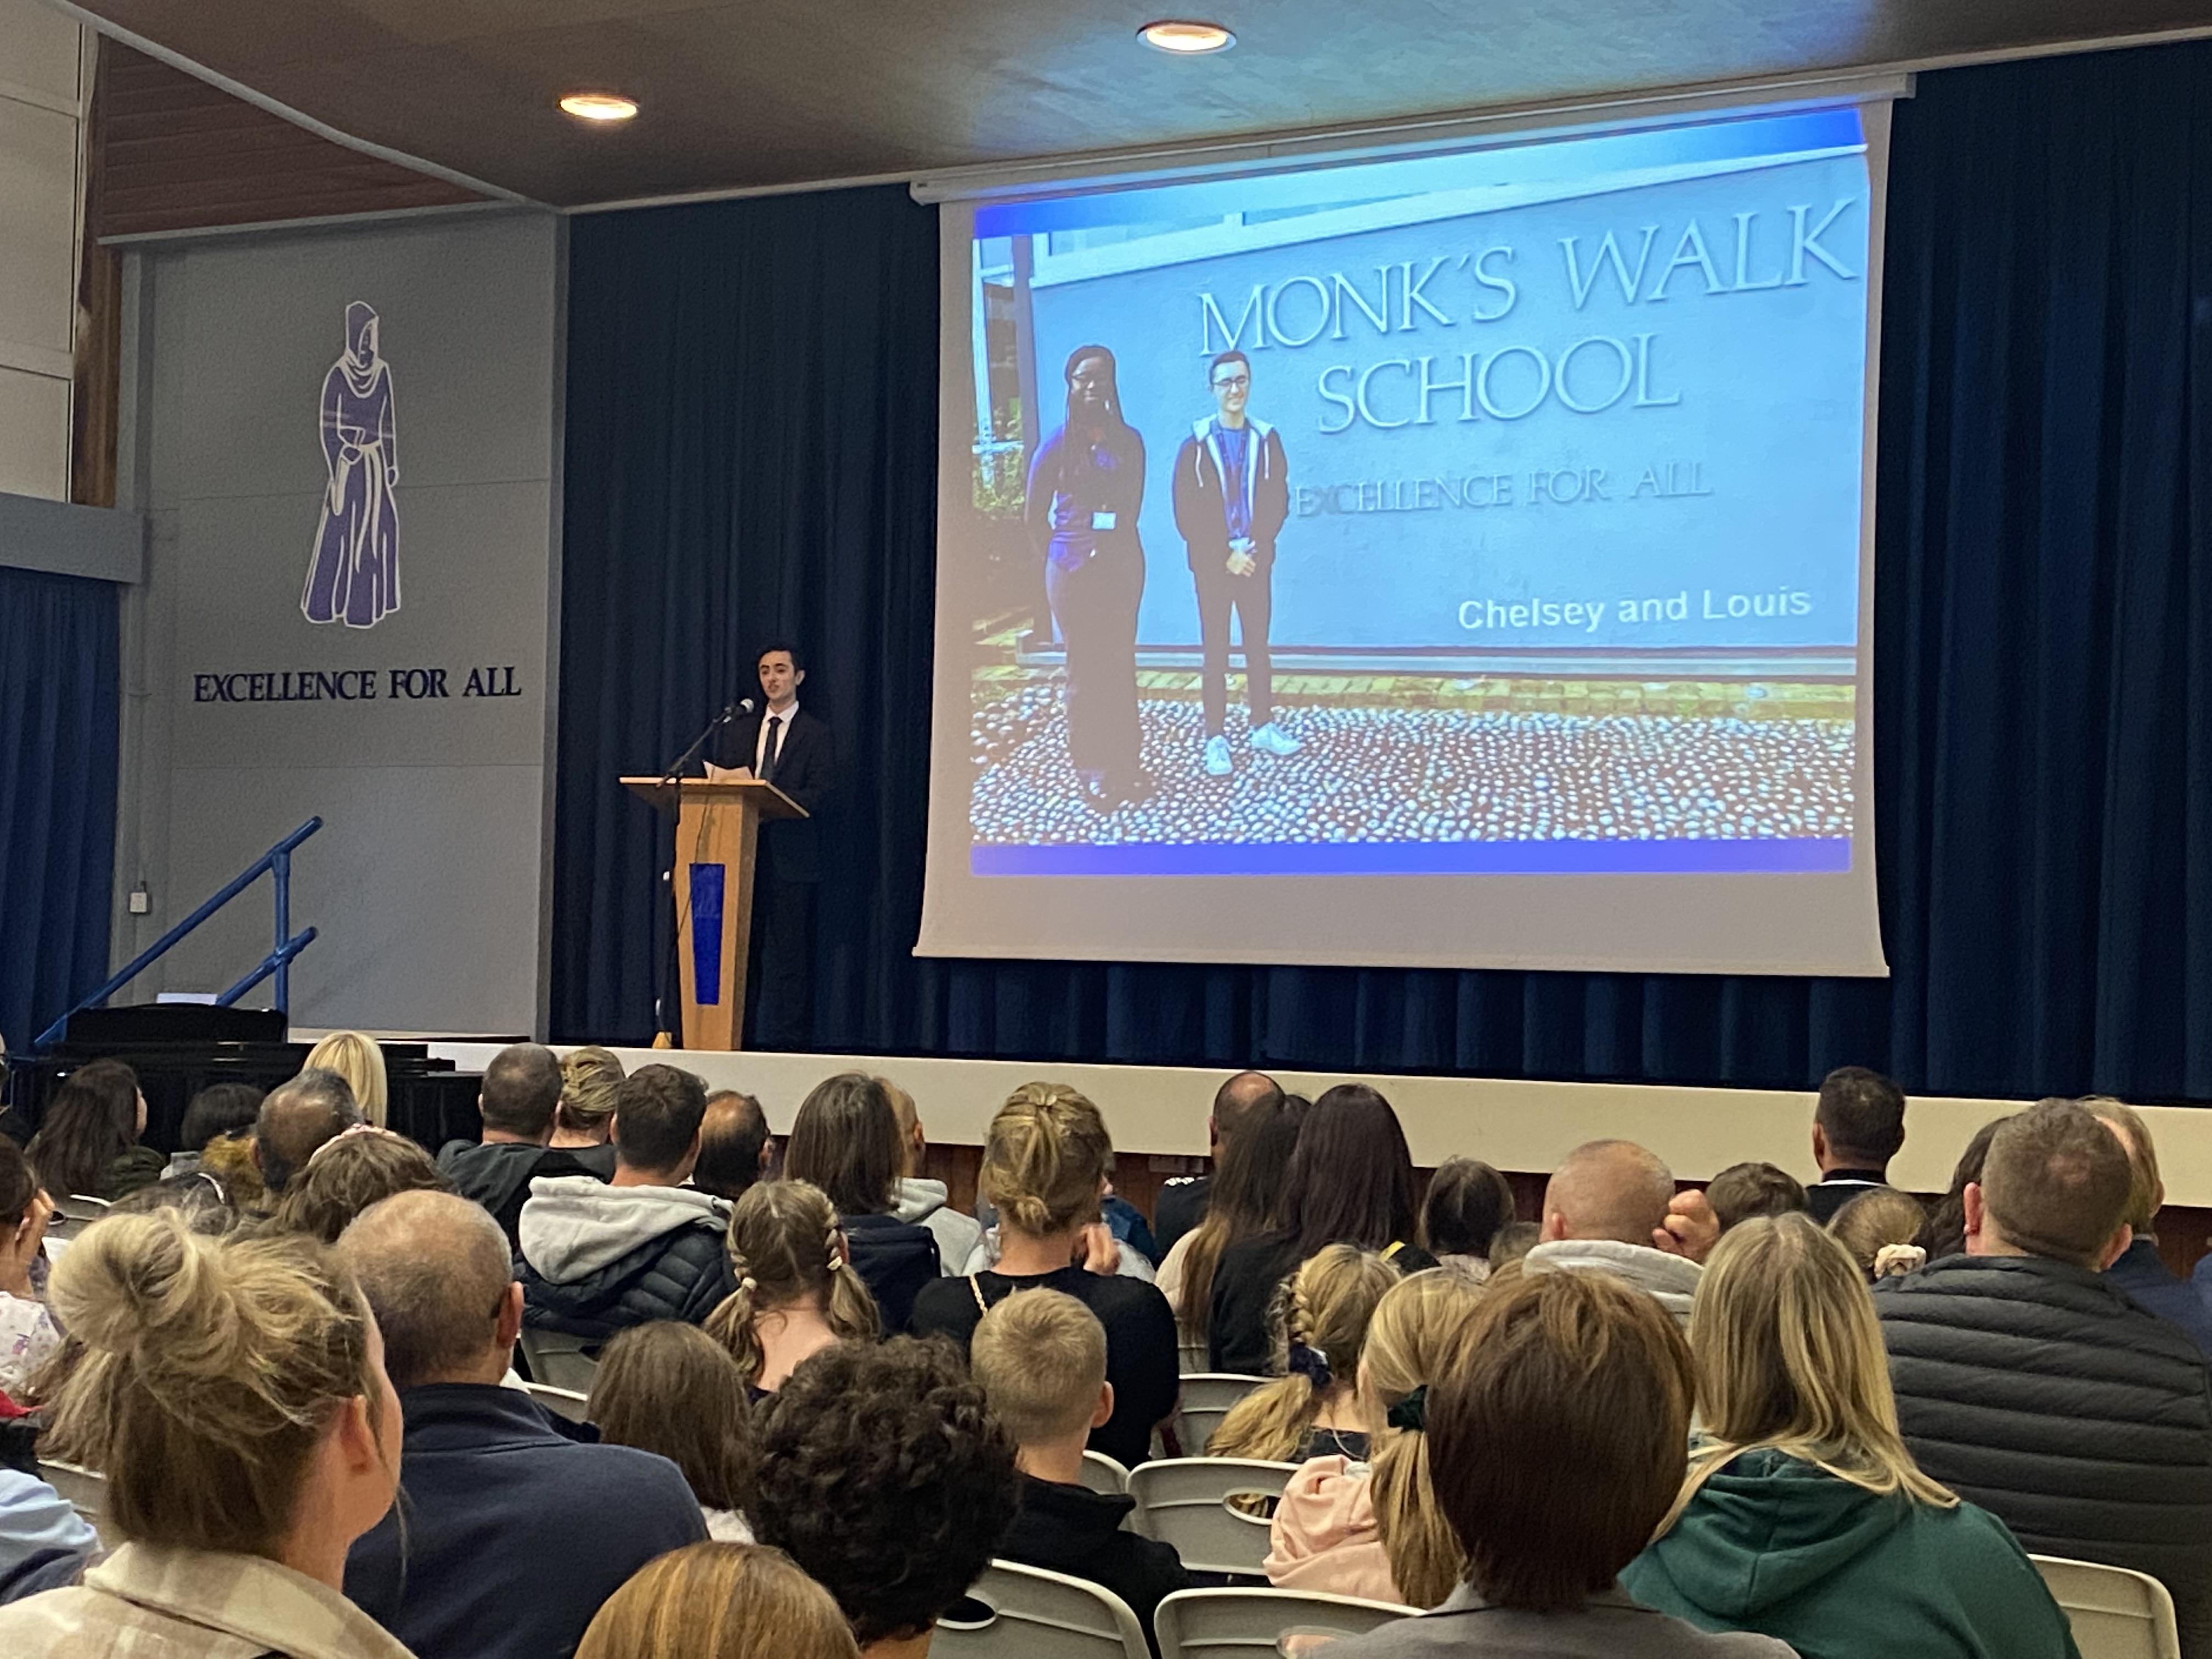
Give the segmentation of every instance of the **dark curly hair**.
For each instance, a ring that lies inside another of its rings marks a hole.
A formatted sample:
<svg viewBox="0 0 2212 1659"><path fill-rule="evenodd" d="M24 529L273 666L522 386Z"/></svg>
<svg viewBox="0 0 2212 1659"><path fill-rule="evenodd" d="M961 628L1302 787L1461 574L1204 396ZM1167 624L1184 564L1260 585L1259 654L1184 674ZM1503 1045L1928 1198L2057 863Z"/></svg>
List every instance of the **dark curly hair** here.
<svg viewBox="0 0 2212 1659"><path fill-rule="evenodd" d="M957 1603L988 1563L1016 1510L1015 1449L955 1348L944 1340L900 1338L878 1345L847 1341L823 1350L798 1368L776 1395L763 1424L754 1522L761 1541L782 1549L836 1599L860 1645L918 1636Z"/></svg>

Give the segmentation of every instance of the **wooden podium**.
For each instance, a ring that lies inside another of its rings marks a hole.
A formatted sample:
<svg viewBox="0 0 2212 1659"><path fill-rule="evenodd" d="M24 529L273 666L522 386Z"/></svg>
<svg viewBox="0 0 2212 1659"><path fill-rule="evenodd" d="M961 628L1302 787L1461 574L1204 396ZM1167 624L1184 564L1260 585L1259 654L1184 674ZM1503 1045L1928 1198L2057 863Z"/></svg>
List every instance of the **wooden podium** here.
<svg viewBox="0 0 2212 1659"><path fill-rule="evenodd" d="M682 1002L681 1042L689 1049L734 1050L741 1048L758 826L764 821L809 816L803 808L767 781L623 777L623 785L678 822L673 878Z"/></svg>

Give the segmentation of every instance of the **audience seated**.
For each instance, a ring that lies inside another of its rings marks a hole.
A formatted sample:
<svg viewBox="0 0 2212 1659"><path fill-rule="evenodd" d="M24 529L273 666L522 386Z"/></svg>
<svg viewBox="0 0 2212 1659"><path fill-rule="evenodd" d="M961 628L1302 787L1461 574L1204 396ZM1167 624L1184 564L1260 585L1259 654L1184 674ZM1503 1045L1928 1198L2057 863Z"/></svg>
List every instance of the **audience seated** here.
<svg viewBox="0 0 2212 1659"><path fill-rule="evenodd" d="M849 1247L849 1261L870 1289L886 1333L908 1329L917 1294L944 1271L937 1235L892 1214L906 1154L892 1101L882 1080L857 1073L836 1075L816 1086L801 1104L785 1146L784 1178L809 1182L827 1194L836 1207Z"/></svg>
<svg viewBox="0 0 2212 1659"><path fill-rule="evenodd" d="M2048 1100L1998 1124L1979 1179L1963 1188L1966 1255L1931 1261L1923 1270L1874 1287L1905 1438L1927 1474L2002 1519L2029 1551L2125 1566L2158 1577L2173 1595L2186 1659L2212 1656L2212 1404L2203 1355L2185 1332L2130 1301L2102 1273L2127 1247L2131 1170L2119 1141L2089 1110L2072 1101Z"/></svg>
<svg viewBox="0 0 2212 1659"><path fill-rule="evenodd" d="M523 1311L502 1234L482 1207L453 1194L418 1192L392 1197L366 1212L342 1237L337 1252L358 1279L386 1335L386 1363L404 1419L404 1454L391 1460L404 1481L399 1510L354 1545L345 1573L346 1594L395 1636L423 1656L465 1655L473 1659L536 1659L571 1651L602 1603L653 1556L707 1536L700 1505L679 1469L665 1459L620 1446L581 1444L558 1431L528 1395L504 1386Z"/></svg>
<svg viewBox="0 0 2212 1659"><path fill-rule="evenodd" d="M736 1286L721 1241L730 1207L714 1195L683 1186L698 1155L706 1091L698 1077L674 1067L654 1063L623 1079L611 1133L618 1159L611 1182L588 1174L536 1177L520 1215L518 1267L526 1294L526 1323L599 1342L627 1326L666 1318L699 1323Z"/></svg>
<svg viewBox="0 0 2212 1659"><path fill-rule="evenodd" d="M1082 1484L1082 1464L1088 1435L1111 1419L1115 1399L1106 1376L1107 1347L1104 1329L1089 1309L1060 1291L1040 1291L1001 1301L980 1320L971 1343L971 1368L992 1412L1015 1443L1021 1476L1019 1510L995 1553L1003 1559L1089 1580L1109 1590L1130 1607L1152 1638L1154 1609L1166 1595L1194 1586L1172 1547L1121 1528L1135 1508L1128 1496L1095 1492Z"/></svg>
<svg viewBox="0 0 2212 1659"><path fill-rule="evenodd" d="M179 1128L179 1150L171 1155L165 1170L165 1179L191 1175L200 1170L209 1143L225 1137L250 1138L264 1091L243 1083L215 1084L198 1091L189 1102Z"/></svg>
<svg viewBox="0 0 2212 1659"><path fill-rule="evenodd" d="M12 1140L0 1135L0 1393L22 1397L29 1379L60 1345L60 1334L48 1310L39 1280L43 1272L43 1243L54 1206L41 1189L23 1151Z"/></svg>
<svg viewBox="0 0 2212 1659"><path fill-rule="evenodd" d="M595 1045L573 1048L561 1061L563 1085L549 1146L569 1153L591 1173L604 1180L611 1180L617 1158L610 1138L625 1073L619 1058L610 1050Z"/></svg>
<svg viewBox="0 0 2212 1659"><path fill-rule="evenodd" d="M710 1540L750 1544L753 1536L743 1512L750 1506L757 1452L752 1413L743 1376L727 1351L697 1327L671 1322L657 1322L619 1333L603 1350L590 1393L587 1415L604 1443L629 1447L667 1458L684 1474L702 1510Z"/></svg>
<svg viewBox="0 0 2212 1659"><path fill-rule="evenodd" d="M1621 1139L1587 1143L1569 1154L1551 1177L1544 1195L1540 1242L1528 1251L1524 1265L1530 1273L1559 1271L1607 1273L1653 1296L1680 1323L1686 1324L1700 1270L1696 1261L1653 1243L1664 1236L1674 1185L1668 1167L1647 1149Z"/></svg>
<svg viewBox="0 0 2212 1659"><path fill-rule="evenodd" d="M765 1416L754 1522L762 1541L781 1549L836 1600L863 1651L877 1659L922 1659L936 1621L957 1604L988 1564L1014 1516L1018 1494L1015 1447L958 1358L942 1344L896 1337L879 1345L844 1342L813 1356L792 1376Z"/></svg>
<svg viewBox="0 0 2212 1659"><path fill-rule="evenodd" d="M1215 1275L1223 1253L1231 1246L1281 1225L1287 1168L1297 1143L1300 1120L1280 1103L1263 1101L1245 1108L1233 1138L1223 1142L1198 1224L1179 1237L1162 1263L1156 1283L1176 1313L1180 1368L1188 1374L1208 1370L1208 1339Z"/></svg>
<svg viewBox="0 0 2212 1659"><path fill-rule="evenodd" d="M1303 1263L1289 1280L1273 1319L1276 1346L1270 1370L1279 1379L1243 1396L1225 1415L1206 1443L1206 1455L1297 1462L1334 1457L1364 1462L1369 1453L1370 1415L1358 1389L1362 1354L1376 1307L1401 1276L1396 1267L1377 1253L1340 1243L1328 1246Z"/></svg>
<svg viewBox="0 0 2212 1659"><path fill-rule="evenodd" d="M309 1067L270 1092L261 1103L250 1149L251 1161L263 1188L256 1209L265 1212L278 1203L296 1171L302 1168L316 1149L362 1120L347 1081L333 1072ZM233 1207L242 1207L242 1194L232 1194Z"/></svg>
<svg viewBox="0 0 2212 1659"><path fill-rule="evenodd" d="M603 1606L576 1650L576 1659L857 1659L858 1646L835 1600L777 1550L742 1544L712 1542L689 1546L647 1563Z"/></svg>
<svg viewBox="0 0 2212 1659"><path fill-rule="evenodd" d="M343 1030L330 1033L313 1046L301 1068L331 1071L345 1079L364 1121L380 1128L387 1127L389 1080L381 1047L374 1038L358 1031Z"/></svg>
<svg viewBox="0 0 2212 1659"><path fill-rule="evenodd" d="M1957 1162L1947 1191L1930 1212L1928 1225L1928 1250L1930 1261L1966 1252L1965 1188L1979 1181L1991 1138L2005 1120L1998 1119L1983 1126L1968 1142Z"/></svg>
<svg viewBox="0 0 2212 1659"><path fill-rule="evenodd" d="M1330 1646L1329 1659L1791 1659L1784 1644L1748 1633L1712 1634L1634 1601L1616 1581L1668 1510L1685 1474L1692 1389L1690 1354L1674 1322L1653 1299L1603 1273L1519 1273L1485 1294L1424 1404L1434 1492L1468 1561L1468 1577L1437 1608Z"/></svg>
<svg viewBox="0 0 2212 1659"><path fill-rule="evenodd" d="M1433 1174L1422 1206L1421 1243L1442 1265L1453 1267L1479 1282L1491 1272L1489 1252L1500 1229L1516 1219L1516 1203L1506 1177L1487 1164L1468 1157L1448 1158Z"/></svg>
<svg viewBox="0 0 2212 1659"><path fill-rule="evenodd" d="M755 1184L769 1178L774 1147L764 1111L755 1097L732 1089L709 1093L702 1125L702 1150L691 1176L694 1186L733 1203Z"/></svg>
<svg viewBox="0 0 2212 1659"><path fill-rule="evenodd" d="M100 1552L98 1535L68 1501L37 1474L16 1468L0 1467L0 1605L74 1583Z"/></svg>
<svg viewBox="0 0 2212 1659"><path fill-rule="evenodd" d="M1769 1163L1746 1162L1727 1167L1716 1175L1705 1188L1705 1197L1722 1232L1754 1216L1774 1216L1808 1210L1806 1188L1785 1171Z"/></svg>
<svg viewBox="0 0 2212 1659"><path fill-rule="evenodd" d="M1413 1164L1402 1129L1387 1099L1368 1085L1355 1084L1333 1087L1318 1100L1303 1122L1285 1178L1282 1224L1224 1249L1216 1273L1209 1327L1209 1370L1255 1374L1264 1370L1269 1353L1268 1314L1279 1285L1306 1260L1330 1243L1348 1243L1382 1253L1407 1273L1436 1265L1433 1256L1413 1243L1417 1230Z"/></svg>
<svg viewBox="0 0 2212 1659"><path fill-rule="evenodd" d="M1291 1480L1274 1513L1265 1571L1275 1586L1427 1607L1440 1603L1464 1576L1465 1558L1430 1488L1425 1425L1426 1387L1438 1374L1482 1293L1477 1281L1452 1268L1424 1271L1391 1286L1376 1306L1359 1366L1358 1396L1377 1425L1372 1462L1327 1455L1304 1464Z"/></svg>
<svg viewBox="0 0 2212 1659"><path fill-rule="evenodd" d="M1493 1242L1488 1256L1492 1277L1507 1266L1522 1261L1533 1248L1542 1240L1542 1231L1539 1223L1516 1220L1502 1225Z"/></svg>
<svg viewBox="0 0 2212 1659"><path fill-rule="evenodd" d="M1923 1474L1901 1440L1874 1305L1856 1263L1807 1215L1754 1218L1729 1231L1706 1263L1690 1327L1698 1419L1705 1436L1660 1534L1621 1577L1637 1600L1712 1630L1749 1630L1786 1640L1803 1659L1863 1659L1872 1654L1927 1659L2075 1659L2068 1622L2019 1545L1997 1519Z"/></svg>
<svg viewBox="0 0 2212 1659"><path fill-rule="evenodd" d="M73 1243L53 1270L52 1299L79 1356L53 1397L48 1454L106 1473L106 1523L128 1540L73 1585L0 1607L0 1650L13 1659L76 1659L108 1654L203 1659L283 1653L296 1659L407 1659L407 1651L340 1593L347 1547L391 1510L399 1464L400 1414L375 1322L349 1274L326 1248L300 1235L219 1241L191 1233L178 1214L162 1211L106 1218Z"/></svg>
<svg viewBox="0 0 2212 1659"><path fill-rule="evenodd" d="M946 1334L964 1349L987 1307L1018 1291L1038 1288L1062 1291L1087 1305L1108 1332L1108 1376L1115 1394L1114 1416L1090 1435L1089 1446L1129 1467L1146 1459L1153 1428L1173 1411L1179 1384L1174 1315L1156 1286L1111 1272L1114 1248L1098 1218L1112 1146L1096 1105L1066 1085L1037 1083L1018 1088L995 1115L988 1131L980 1176L982 1193L997 1206L1002 1249L998 1266L988 1271L937 1280L924 1288L915 1303L913 1325L915 1334ZM1094 1256L1107 1271L1091 1272L1084 1264Z"/></svg>
<svg viewBox="0 0 2212 1659"><path fill-rule="evenodd" d="M1807 1207L1815 1220L1825 1225L1848 1200L1869 1188L1888 1186L1887 1165L1904 1143L1905 1101L1902 1092L1887 1078L1863 1066L1846 1066L1831 1072L1822 1081L1816 1105L1812 1146L1821 1178L1807 1194Z"/></svg>
<svg viewBox="0 0 2212 1659"><path fill-rule="evenodd" d="M957 1275L980 1271L992 1265L982 1224L975 1218L949 1206L949 1193L945 1182L921 1177L927 1146L927 1134L911 1095L888 1079L878 1079L894 1109L902 1151L901 1174L895 1186L894 1216L901 1221L926 1227L937 1239L943 1273Z"/></svg>
<svg viewBox="0 0 2212 1659"><path fill-rule="evenodd" d="M305 1233L332 1245L352 1221L370 1206L398 1193L419 1190L449 1193L454 1190L428 1152L413 1140L365 1123L356 1126L316 1149L301 1171L292 1180L270 1221L272 1229Z"/></svg>
<svg viewBox="0 0 2212 1659"><path fill-rule="evenodd" d="M548 1150L564 1085L560 1062L550 1048L532 1042L503 1048L486 1066L478 1097L480 1141L451 1140L438 1152L437 1164L460 1194L486 1207L509 1239L511 1249L519 1248L520 1215L530 1195L530 1182L539 1176L600 1175L570 1152Z"/></svg>
<svg viewBox="0 0 2212 1659"><path fill-rule="evenodd" d="M234 1207L228 1198L232 1193L262 1194L257 1173L252 1169L250 1137L242 1141L210 1142L210 1153L234 1145L245 1148L244 1177L226 1180L215 1175L205 1164L196 1173L164 1176L161 1181L137 1189L111 1205L106 1213L143 1213L167 1209L182 1217L193 1231L217 1237L228 1234L246 1221L267 1222L267 1216L256 1217Z"/></svg>
<svg viewBox="0 0 2212 1659"><path fill-rule="evenodd" d="M1878 1279L1901 1276L1923 1266L1927 1260L1928 1214L1917 1199L1890 1187L1865 1190L1844 1204L1828 1224L1828 1231L1842 1245L1870 1283Z"/></svg>
<svg viewBox="0 0 2212 1659"><path fill-rule="evenodd" d="M788 1179L757 1184L736 1202L729 1224L726 1245L737 1286L706 1320L706 1332L732 1354L744 1384L755 1397L777 1390L799 1364L839 1340L874 1340L880 1333L876 1307L866 1285L852 1267L836 1212L826 1194L809 1182Z"/></svg>
<svg viewBox="0 0 2212 1659"><path fill-rule="evenodd" d="M152 1148L138 1144L146 1124L147 1109L134 1072L120 1060L97 1059L71 1071L41 1109L38 1129L24 1149L44 1188L53 1197L82 1195L111 1200L161 1178L167 1160Z"/></svg>
<svg viewBox="0 0 2212 1659"><path fill-rule="evenodd" d="M2141 1115L2125 1104L2108 1097L2093 1097L2083 1102L2119 1139L2130 1165L2130 1198L2124 1218L2133 1235L2127 1249L2106 1270L2106 1279L2138 1304L2182 1328L2208 1357L2212 1357L2212 1309L2191 1284L2179 1279L2163 1261L2153 1227L2166 1199L2154 1145Z"/></svg>
<svg viewBox="0 0 2212 1659"><path fill-rule="evenodd" d="M1172 1179L1162 1186L1155 1203L1152 1231L1163 1260L1173 1250L1178 1240L1194 1231L1209 1209L1213 1184L1237 1137L1247 1121L1247 1115L1256 1109L1269 1113L1281 1107L1284 1093L1273 1079L1255 1071L1244 1071L1228 1079L1217 1090L1208 1122L1210 1175Z"/></svg>

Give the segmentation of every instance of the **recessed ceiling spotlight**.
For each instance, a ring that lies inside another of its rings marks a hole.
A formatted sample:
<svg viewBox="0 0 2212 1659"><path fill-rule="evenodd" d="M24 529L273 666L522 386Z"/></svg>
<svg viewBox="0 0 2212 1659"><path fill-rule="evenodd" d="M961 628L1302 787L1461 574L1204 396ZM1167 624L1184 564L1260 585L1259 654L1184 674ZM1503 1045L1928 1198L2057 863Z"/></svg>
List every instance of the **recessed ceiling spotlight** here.
<svg viewBox="0 0 2212 1659"><path fill-rule="evenodd" d="M625 121L638 114L639 106L633 100L616 94L594 93L577 93L559 99L559 108L572 116L586 121L605 123Z"/></svg>
<svg viewBox="0 0 2212 1659"><path fill-rule="evenodd" d="M1179 55L1198 55L1223 51L1234 45L1236 37L1230 30L1214 23L1188 21L1161 21L1149 24L1139 31L1139 39L1157 50Z"/></svg>

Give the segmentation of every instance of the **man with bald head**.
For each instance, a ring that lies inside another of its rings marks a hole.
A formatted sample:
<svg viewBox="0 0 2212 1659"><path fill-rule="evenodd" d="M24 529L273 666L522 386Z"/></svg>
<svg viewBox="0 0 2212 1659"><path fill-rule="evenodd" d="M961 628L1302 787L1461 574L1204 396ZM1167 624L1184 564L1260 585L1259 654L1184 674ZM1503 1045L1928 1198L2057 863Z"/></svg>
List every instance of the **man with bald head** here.
<svg viewBox="0 0 2212 1659"><path fill-rule="evenodd" d="M1696 1262L1654 1243L1668 1237L1666 1225L1675 1183L1667 1165L1650 1151L1631 1141L1614 1139L1590 1142L1571 1152L1552 1176L1544 1197L1540 1242L1526 1257L1526 1271L1602 1271L1654 1296L1679 1322L1686 1325L1702 1269Z"/></svg>
<svg viewBox="0 0 2212 1659"><path fill-rule="evenodd" d="M917 1106L909 1092L888 1078L877 1078L893 1107L903 1151L902 1168L895 1189L894 1214L898 1220L926 1228L935 1239L945 1273L959 1276L983 1271L994 1265L981 1222L950 1205L947 1183L922 1176L928 1143Z"/></svg>
<svg viewBox="0 0 2212 1659"><path fill-rule="evenodd" d="M1285 1096L1273 1078L1249 1069L1230 1078L1217 1089L1209 1121L1209 1157L1216 1170L1228 1146L1253 1110L1279 1109ZM1156 1247L1163 1258L1172 1250L1177 1240L1195 1229L1206 1212L1212 1176L1208 1175L1169 1181L1161 1189L1156 1201L1152 1228Z"/></svg>
<svg viewBox="0 0 2212 1659"><path fill-rule="evenodd" d="M483 1207L456 1194L416 1190L373 1204L346 1231L337 1247L375 1313L404 1419L399 1498L384 1521L352 1547L344 1593L413 1652L522 1659L572 1652L602 1603L648 1559L707 1536L701 1509L676 1466L649 1453L571 1440L527 1394L502 1385L522 1322L522 1298L504 1235Z"/></svg>
<svg viewBox="0 0 2212 1659"><path fill-rule="evenodd" d="M362 1120L349 1083L337 1072L311 1067L268 1092L259 1109L249 1154L259 1171L270 1206L318 1148Z"/></svg>

